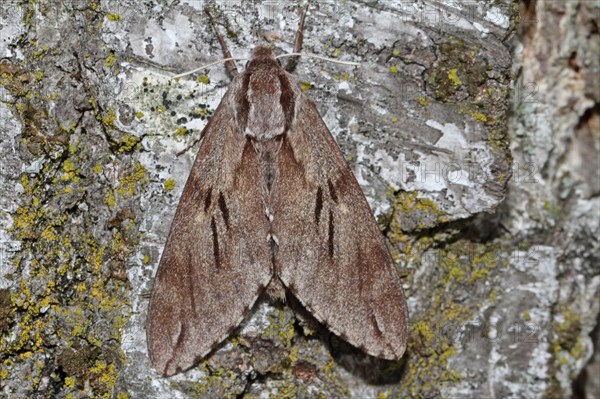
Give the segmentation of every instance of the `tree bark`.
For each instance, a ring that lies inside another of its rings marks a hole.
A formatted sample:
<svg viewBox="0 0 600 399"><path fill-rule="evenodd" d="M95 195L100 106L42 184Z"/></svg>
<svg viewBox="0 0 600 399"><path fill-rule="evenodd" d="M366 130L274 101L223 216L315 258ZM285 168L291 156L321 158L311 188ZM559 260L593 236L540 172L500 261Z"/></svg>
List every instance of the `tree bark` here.
<svg viewBox="0 0 600 399"><path fill-rule="evenodd" d="M402 361L388 362L370 358L333 335L294 305L261 301L232 337L191 370L171 378L160 378L148 360L144 327L152 278L197 148L175 155L195 140L217 106L229 82L222 64L176 81L171 76L223 58L216 38L202 10L210 6L235 58L247 58L255 45L269 43L277 54L291 52L302 4L279 1L57 1L4 1L0 7L0 206L0 391L5 397L112 398L257 397L350 398L440 397L591 398L600 396L599 367L600 266L598 236L600 205L599 7L596 1L401 1L318 1L311 3L306 21L304 51L361 64L359 68L303 58L295 73L340 145L380 223L405 284L411 319L410 344Z"/></svg>

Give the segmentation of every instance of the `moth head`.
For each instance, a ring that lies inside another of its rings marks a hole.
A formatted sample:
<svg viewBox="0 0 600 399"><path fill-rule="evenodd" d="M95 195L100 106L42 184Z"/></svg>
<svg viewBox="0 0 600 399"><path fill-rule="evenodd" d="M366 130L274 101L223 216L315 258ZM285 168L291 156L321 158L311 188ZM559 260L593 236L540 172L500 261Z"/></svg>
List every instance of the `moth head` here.
<svg viewBox="0 0 600 399"><path fill-rule="evenodd" d="M267 47L263 46L257 46L253 51L251 58L246 65L246 69L249 69L260 66L271 65L279 67L281 66L280 62L275 58L271 49Z"/></svg>

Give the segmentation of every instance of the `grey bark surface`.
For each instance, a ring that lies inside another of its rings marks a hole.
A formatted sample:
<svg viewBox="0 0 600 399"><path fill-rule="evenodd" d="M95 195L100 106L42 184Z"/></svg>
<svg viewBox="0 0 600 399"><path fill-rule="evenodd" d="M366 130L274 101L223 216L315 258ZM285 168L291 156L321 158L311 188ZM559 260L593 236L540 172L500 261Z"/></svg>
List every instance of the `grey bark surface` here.
<svg viewBox="0 0 600 399"><path fill-rule="evenodd" d="M58 1L4 1L0 6L0 330L0 397L117 398L255 397L442 398L592 398L600 396L599 367L600 262L598 238L600 218L600 68L599 5L597 1L394 1L314 1L306 19L304 51L361 64L359 68L303 58L295 72L338 142L377 217L405 283L411 321L411 335L406 355L396 363L369 358L326 331L294 304L260 302L234 335L191 371L163 379L151 367L146 350L145 325L149 290L179 197L198 148L176 155L197 137L218 104L229 82L222 64L174 82L173 75L222 58L221 49L201 9L211 7L234 56L247 59L254 45L269 43L278 54L291 51L302 4L279 1Z"/></svg>

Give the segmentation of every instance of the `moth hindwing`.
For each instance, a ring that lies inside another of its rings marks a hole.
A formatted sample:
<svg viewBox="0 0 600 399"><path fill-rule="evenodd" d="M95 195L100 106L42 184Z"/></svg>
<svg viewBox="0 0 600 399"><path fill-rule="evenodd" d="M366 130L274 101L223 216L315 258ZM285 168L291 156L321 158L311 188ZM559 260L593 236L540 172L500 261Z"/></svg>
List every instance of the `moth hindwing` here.
<svg viewBox="0 0 600 399"><path fill-rule="evenodd" d="M303 93L296 78L289 73L295 65L293 58L283 68L268 47L256 47L244 72L238 74L233 63L227 65L234 77L228 90L202 134L203 140L180 200L156 275L150 302L147 330L149 354L156 369L166 376L185 370L210 352L236 328L268 286L282 285L301 302L303 306L332 332L371 355L387 359L397 359L404 354L407 337L408 313L400 281L381 233L362 192L343 156L312 101ZM296 53L301 48L304 13L296 37ZM227 55L224 41L217 33Z"/></svg>

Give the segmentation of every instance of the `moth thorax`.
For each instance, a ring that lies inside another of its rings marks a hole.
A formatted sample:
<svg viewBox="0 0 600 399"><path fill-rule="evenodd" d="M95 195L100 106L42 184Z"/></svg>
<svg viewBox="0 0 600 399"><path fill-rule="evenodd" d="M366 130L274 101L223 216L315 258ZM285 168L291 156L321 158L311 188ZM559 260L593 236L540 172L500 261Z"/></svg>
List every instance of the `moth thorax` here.
<svg viewBox="0 0 600 399"><path fill-rule="evenodd" d="M290 80L284 71L277 65L265 62L263 65L248 72L245 79L247 83L246 98L246 118L245 135L260 140L268 140L284 134L289 128L293 120L296 95L290 84Z"/></svg>

